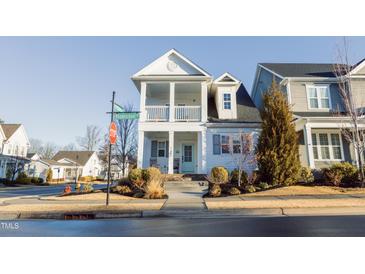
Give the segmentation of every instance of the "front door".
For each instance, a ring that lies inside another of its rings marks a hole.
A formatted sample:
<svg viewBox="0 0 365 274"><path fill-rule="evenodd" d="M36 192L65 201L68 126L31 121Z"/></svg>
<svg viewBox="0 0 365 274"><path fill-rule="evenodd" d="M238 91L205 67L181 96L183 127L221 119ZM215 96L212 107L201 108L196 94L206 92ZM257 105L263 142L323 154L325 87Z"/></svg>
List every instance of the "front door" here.
<svg viewBox="0 0 365 274"><path fill-rule="evenodd" d="M194 145L192 144L183 144L182 147L182 173L194 173L194 165L195 167L194 161L195 163L194 154Z"/></svg>

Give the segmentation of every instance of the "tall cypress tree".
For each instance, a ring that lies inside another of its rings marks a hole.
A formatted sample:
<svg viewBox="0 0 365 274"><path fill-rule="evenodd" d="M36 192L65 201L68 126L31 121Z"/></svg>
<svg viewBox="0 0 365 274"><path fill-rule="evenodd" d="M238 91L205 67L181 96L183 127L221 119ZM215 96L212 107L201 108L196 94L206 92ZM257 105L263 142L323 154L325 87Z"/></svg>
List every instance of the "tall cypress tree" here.
<svg viewBox="0 0 365 274"><path fill-rule="evenodd" d="M298 139L293 122L293 117L288 103L277 83L273 81L271 86L267 92L263 95L263 102L264 106L261 115L263 120L261 133L256 150L259 172L263 181L267 182L274 185L290 185L297 181L300 168L298 145Z"/></svg>

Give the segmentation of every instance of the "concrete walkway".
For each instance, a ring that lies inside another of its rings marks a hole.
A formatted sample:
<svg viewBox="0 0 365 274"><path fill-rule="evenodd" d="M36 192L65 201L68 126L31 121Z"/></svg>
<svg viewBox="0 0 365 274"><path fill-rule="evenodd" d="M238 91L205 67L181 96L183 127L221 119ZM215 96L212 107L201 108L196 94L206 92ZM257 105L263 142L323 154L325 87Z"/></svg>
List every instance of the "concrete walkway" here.
<svg viewBox="0 0 365 274"><path fill-rule="evenodd" d="M208 191L208 187L206 182L192 181L184 180L186 181L166 182L165 184L165 188L169 198L167 200L161 210L208 210L202 197L204 193ZM200 185L204 182L204 186Z"/></svg>

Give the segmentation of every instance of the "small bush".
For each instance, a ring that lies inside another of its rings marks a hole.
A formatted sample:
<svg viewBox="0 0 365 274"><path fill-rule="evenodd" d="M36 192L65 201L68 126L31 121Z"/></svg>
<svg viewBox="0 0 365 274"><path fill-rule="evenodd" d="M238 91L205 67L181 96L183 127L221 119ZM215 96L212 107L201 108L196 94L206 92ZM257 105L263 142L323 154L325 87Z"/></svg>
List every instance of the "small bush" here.
<svg viewBox="0 0 365 274"><path fill-rule="evenodd" d="M130 187L126 185L119 185L115 187L114 192L118 193L122 195L125 195L132 194L132 191Z"/></svg>
<svg viewBox="0 0 365 274"><path fill-rule="evenodd" d="M314 176L312 170L308 167L301 167L300 173L299 176L299 182L308 183L313 183L314 181Z"/></svg>
<svg viewBox="0 0 365 274"><path fill-rule="evenodd" d="M140 189L144 186L144 182L142 176L142 169L136 168L131 170L128 176L128 178L133 185Z"/></svg>
<svg viewBox="0 0 365 274"><path fill-rule="evenodd" d="M262 190L270 188L270 185L268 183L264 182L260 182L258 185L258 188L259 186L261 190L262 188Z"/></svg>
<svg viewBox="0 0 365 274"><path fill-rule="evenodd" d="M215 184L211 186L209 190L209 195L212 197L217 197L221 196L221 192L222 192L221 188L219 184Z"/></svg>
<svg viewBox="0 0 365 274"><path fill-rule="evenodd" d="M92 184L88 183L84 183L86 184L83 184L82 192L87 193L89 193L93 191L93 187Z"/></svg>
<svg viewBox="0 0 365 274"><path fill-rule="evenodd" d="M35 177L31 178L31 183L34 184L43 184L44 182L43 178L38 177Z"/></svg>
<svg viewBox="0 0 365 274"><path fill-rule="evenodd" d="M27 178L27 176L25 172L20 172L17 177L17 179L23 179Z"/></svg>
<svg viewBox="0 0 365 274"><path fill-rule="evenodd" d="M236 187L232 187L228 189L228 194L231 195L237 195L241 194L241 191Z"/></svg>
<svg viewBox="0 0 365 274"><path fill-rule="evenodd" d="M163 186L163 183L159 180L155 179L151 179L145 186L144 189L145 193L144 197L148 199L160 199L164 197L165 193Z"/></svg>
<svg viewBox="0 0 365 274"><path fill-rule="evenodd" d="M226 168L220 166L212 168L211 173L211 178L214 183L218 183L222 184L223 183L227 183L228 181L228 172Z"/></svg>
<svg viewBox="0 0 365 274"><path fill-rule="evenodd" d="M239 171L238 169L234 169L233 171L232 169L231 176L231 182L234 183L238 183ZM247 185L248 183L248 176L246 172L242 170L240 183L243 185Z"/></svg>
<svg viewBox="0 0 365 274"><path fill-rule="evenodd" d="M92 176L81 176L83 177L79 177L79 180L83 182L90 182L94 181L95 178Z"/></svg>
<svg viewBox="0 0 365 274"><path fill-rule="evenodd" d="M53 177L53 173L52 169L49 168L47 171L46 180L47 182L51 182Z"/></svg>
<svg viewBox="0 0 365 274"><path fill-rule="evenodd" d="M350 184L358 180L358 171L356 167L351 164L347 162L343 162L345 163L337 163L328 168L326 168L322 169L324 179L327 184L331 184L335 186L339 186L341 183L344 184Z"/></svg>
<svg viewBox="0 0 365 274"><path fill-rule="evenodd" d="M18 178L14 181L17 183L22 184L31 184L32 182L32 178L24 177L16 177Z"/></svg>
<svg viewBox="0 0 365 274"><path fill-rule="evenodd" d="M256 188L252 185L248 185L244 188L245 190L245 192L250 193L256 192Z"/></svg>
<svg viewBox="0 0 365 274"><path fill-rule="evenodd" d="M155 167L150 167L146 169L143 169L142 172L142 178L144 182L148 182L154 180L159 180L161 176L161 173L159 169Z"/></svg>

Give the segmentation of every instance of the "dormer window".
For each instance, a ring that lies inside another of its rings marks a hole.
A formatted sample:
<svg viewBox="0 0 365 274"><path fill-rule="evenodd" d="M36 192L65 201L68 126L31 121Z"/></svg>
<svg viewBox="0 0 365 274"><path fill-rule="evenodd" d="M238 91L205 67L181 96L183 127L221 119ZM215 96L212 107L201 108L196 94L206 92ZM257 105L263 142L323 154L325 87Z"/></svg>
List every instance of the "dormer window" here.
<svg viewBox="0 0 365 274"><path fill-rule="evenodd" d="M308 104L310 109L330 109L330 103L329 86L327 85L316 85L314 86L307 86L307 88Z"/></svg>
<svg viewBox="0 0 365 274"><path fill-rule="evenodd" d="M224 93L223 96L223 108L226 110L230 110L231 108L231 94L229 93Z"/></svg>

